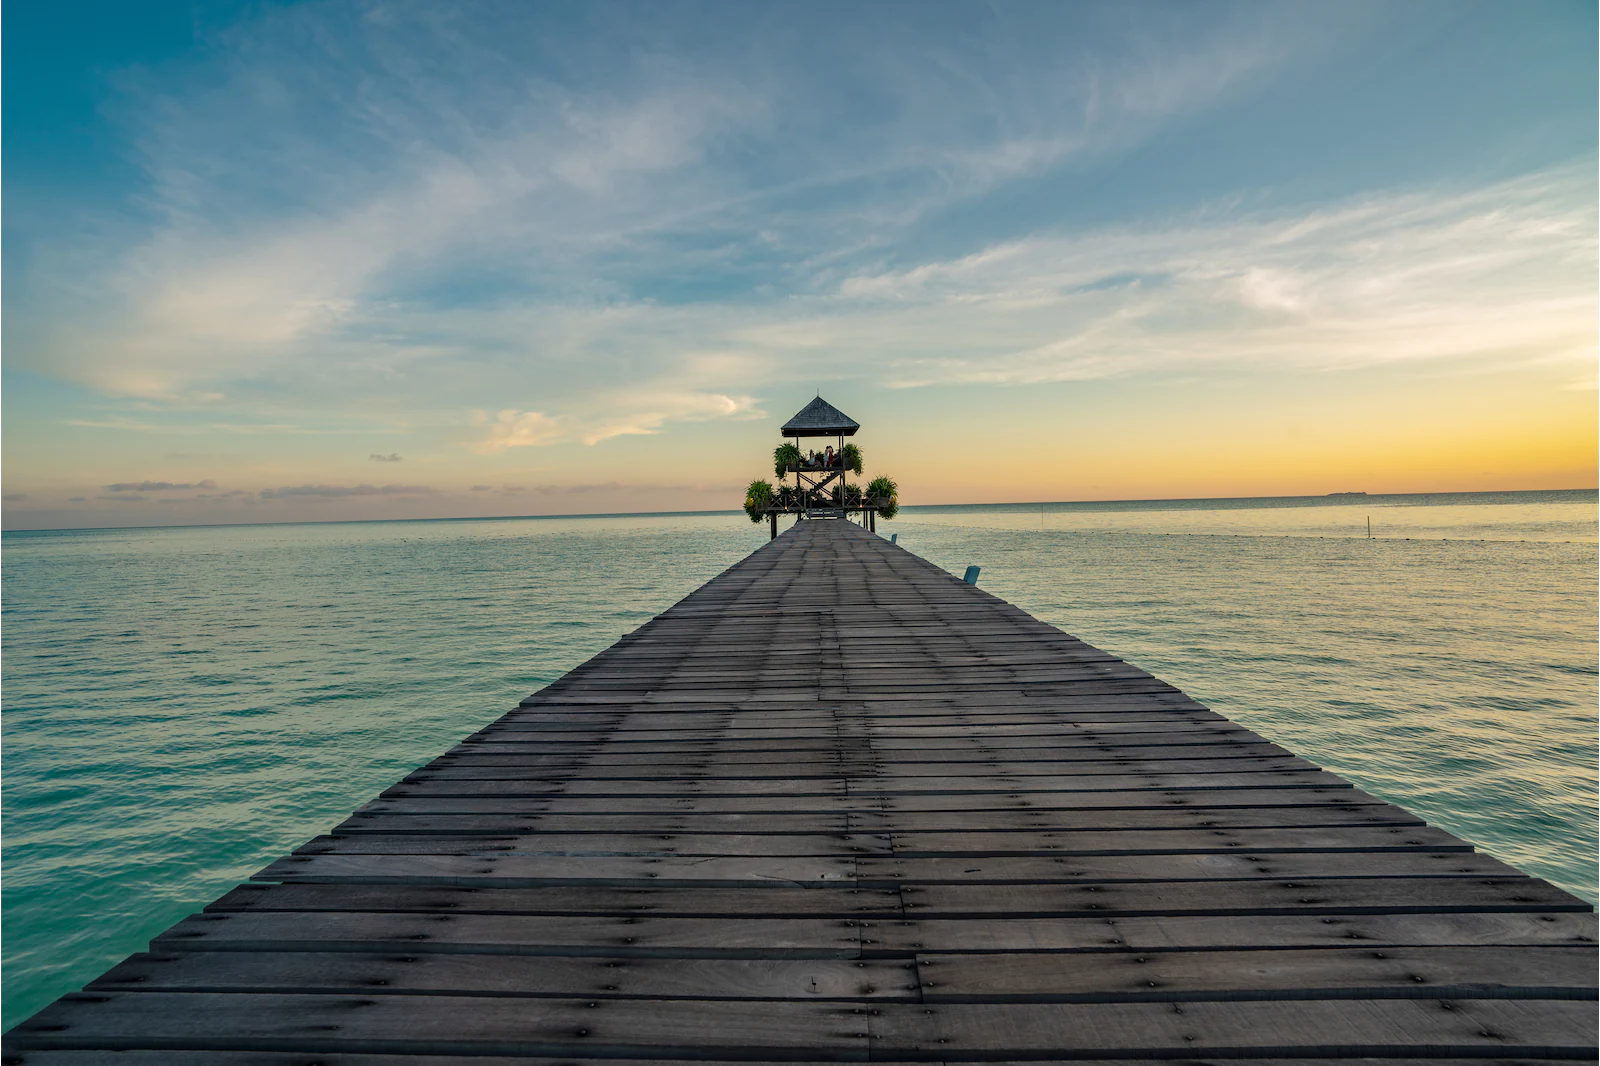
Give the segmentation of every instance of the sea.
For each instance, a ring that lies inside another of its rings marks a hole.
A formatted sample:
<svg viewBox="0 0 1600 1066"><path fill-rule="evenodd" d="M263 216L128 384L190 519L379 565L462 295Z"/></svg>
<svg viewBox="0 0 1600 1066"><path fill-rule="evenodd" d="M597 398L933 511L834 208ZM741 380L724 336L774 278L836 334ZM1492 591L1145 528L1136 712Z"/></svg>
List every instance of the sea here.
<svg viewBox="0 0 1600 1066"><path fill-rule="evenodd" d="M18 532L3 535L3 713L0 717L4 1027L89 979L433 757L764 544L768 529L735 513ZM906 507L877 531L956 575L977 564L980 587L1171 682L1227 716L1591 902L1596 894L1597 502L1595 491Z"/></svg>

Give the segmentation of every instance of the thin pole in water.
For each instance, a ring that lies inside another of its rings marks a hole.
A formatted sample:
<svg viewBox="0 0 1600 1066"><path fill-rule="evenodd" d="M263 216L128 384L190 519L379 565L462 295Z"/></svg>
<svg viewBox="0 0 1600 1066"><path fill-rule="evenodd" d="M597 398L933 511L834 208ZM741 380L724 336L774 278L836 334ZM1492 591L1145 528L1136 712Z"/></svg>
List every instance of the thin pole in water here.
<svg viewBox="0 0 1600 1066"><path fill-rule="evenodd" d="M1371 524L1370 514L1367 518L1367 539L1372 539Z"/></svg>

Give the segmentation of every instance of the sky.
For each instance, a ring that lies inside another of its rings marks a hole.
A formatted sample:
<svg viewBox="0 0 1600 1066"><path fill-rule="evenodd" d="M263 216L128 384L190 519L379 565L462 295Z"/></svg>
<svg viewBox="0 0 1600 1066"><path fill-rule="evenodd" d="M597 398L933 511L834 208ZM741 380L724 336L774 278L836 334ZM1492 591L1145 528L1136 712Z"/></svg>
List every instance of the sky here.
<svg viewBox="0 0 1600 1066"><path fill-rule="evenodd" d="M893 475L903 504L1568 488L1596 486L1596 11L1593 3L1380 2L776 3L94 2L7 4L3 40L3 512L6 529L735 509L750 478L767 475L780 424L818 393L859 421L868 475Z"/></svg>

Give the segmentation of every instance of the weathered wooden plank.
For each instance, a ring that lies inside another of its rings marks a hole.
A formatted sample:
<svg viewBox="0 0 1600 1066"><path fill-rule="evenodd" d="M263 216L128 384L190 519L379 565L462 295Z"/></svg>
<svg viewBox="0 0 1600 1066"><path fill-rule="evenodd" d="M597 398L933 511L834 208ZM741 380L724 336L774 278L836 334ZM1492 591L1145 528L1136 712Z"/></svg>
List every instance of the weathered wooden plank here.
<svg viewBox="0 0 1600 1066"><path fill-rule="evenodd" d="M852 919L746 918L734 923L718 918L675 918L648 916L597 917L359 912L206 912L184 919L152 940L152 950L297 951L341 950L473 953L489 951L505 954L602 956L669 955L678 957L853 958L859 954L858 926Z"/></svg>
<svg viewBox="0 0 1600 1066"><path fill-rule="evenodd" d="M557 792L486 795L479 794L411 795L408 789L397 786L361 808L367 811L383 811L392 803L407 803L410 809L425 809L443 813L503 812L567 814L574 815L619 813L668 815L696 813L759 815L846 813L868 805L866 800L851 799L842 789L826 794L800 795L705 795L694 794L625 796L568 796Z"/></svg>
<svg viewBox="0 0 1600 1066"><path fill-rule="evenodd" d="M243 951L155 951L132 956L87 986L92 990L387 994L419 992L511 996L584 996L592 998L826 1000L913 999L919 990L913 961L812 958L722 958L626 956L600 957L495 955L416 952L303 951L288 949Z"/></svg>
<svg viewBox="0 0 1600 1066"><path fill-rule="evenodd" d="M515 756L453 756L439 759L414 772L413 777L435 780L527 780L581 778L588 781L673 780L688 777L719 781L758 780L786 776L816 778L864 775L864 770L898 778L970 776L979 774L1001 780L1014 778L1186 773L1232 773L1317 769L1306 760L1287 756L1262 757L1241 753L1191 758L1146 759L1139 757L1071 761L1039 760L1008 762L997 760L922 763L882 762L862 751L861 762L843 762L840 757L725 763L711 758L689 759L615 765L556 758L529 759Z"/></svg>
<svg viewBox="0 0 1600 1066"><path fill-rule="evenodd" d="M1080 691L1076 686L1093 686L1088 690L1095 694L1135 691L1171 692L1172 688L1146 672L1111 659L1043 667L998 667L975 663L958 671L947 668L910 666L866 668L852 665L837 675L851 693L887 691L899 694L923 688L941 688L951 683L967 686L986 685L1035 688L1042 686L1072 686L1068 692ZM715 668L675 669L663 680L658 670L615 669L604 673L587 673L583 691L636 692L652 683L663 687L647 690L655 694L676 689L725 691L748 680L751 671L731 668L731 664ZM765 688L805 690L818 681L818 672L797 667L786 671L763 669L758 673ZM1110 686L1113 682L1136 682L1144 684Z"/></svg>
<svg viewBox="0 0 1600 1066"><path fill-rule="evenodd" d="M107 991L69 995L14 1030L13 1040L25 1047L334 1050L386 1053L595 1055L630 1057L654 1055L784 1058L806 1051L836 1054L917 1054L1160 1053L1165 1049L1236 1054L1351 1056L1383 1054L1575 1056L1590 1050L1594 1007L1582 1002L1493 1000L1352 1000L1258 1003L1208 1002L1173 1004L879 1004L868 1010L830 1003L676 1000L668 1011L654 1001L368 995L352 996Z"/></svg>
<svg viewBox="0 0 1600 1066"><path fill-rule="evenodd" d="M856 878L864 884L1042 884L1096 881L1294 878L1311 877L1385 877L1516 876L1516 870L1485 854L1455 851L1398 851L1368 855L1353 852L1192 854L1105 856L946 858L880 858L865 856L855 861Z"/></svg>
<svg viewBox="0 0 1600 1066"><path fill-rule="evenodd" d="M462 1059L456 1055L347 1053L318 1050L309 1061L306 1052L248 1051L222 1049L201 1051L159 1050L13 1050L5 1056L6 1066L460 1066ZM617 1066L616 1059L587 1059L574 1056L560 1057L473 1055L470 1066ZM634 1059L627 1060L630 1066L683 1066L683 1060ZM1439 1063L1434 1066L1484 1066L1480 1060L1472 1063ZM1281 1064L1284 1066L1326 1066L1308 1061ZM782 1066L821 1066L821 1063L786 1062ZM775 1066L779 1064L742 1060L754 1066ZM1402 1064L1366 1063L1362 1066L1398 1066ZM1103 1063L1082 1066L1111 1066Z"/></svg>
<svg viewBox="0 0 1600 1066"><path fill-rule="evenodd" d="M359 811L333 830L336 835L395 833L481 834L653 832L710 834L758 830L764 833L892 832L898 834L988 834L1002 837L1068 831L1136 834L1151 831L1172 832L1221 829L1314 828L1340 826L1424 827L1422 820L1397 808L1380 805L1349 808L1268 808L1230 809L1182 808L1141 811L1035 809L911 813L868 810L832 813L803 812L638 814L597 811L585 814L511 813L432 813L429 801L393 800L384 808Z"/></svg>
<svg viewBox="0 0 1600 1066"><path fill-rule="evenodd" d="M1036 719L1046 727L1066 726L1068 736L1097 731L1113 734L1149 728L1176 732L1248 731L1245 726L1227 719L1195 718L1195 712L1210 709L1193 701L1148 695L1083 699L1018 697L1003 691L987 691L977 698L896 700L887 697L853 698L842 694L821 699L814 695L808 707L826 711L837 721L866 726L895 727L917 722L933 725L965 724L977 715L998 722L1011 717ZM669 713L684 723L674 731L718 733L733 725L754 726L786 706L777 703L713 709L699 704L682 704L668 711L645 704L600 704L587 714L566 716L579 732L604 733L624 723L636 723L646 731L665 722ZM507 716L484 725L467 738L498 735L514 740L517 726L536 727L545 718ZM1079 721L1084 715L1103 715L1104 722Z"/></svg>
<svg viewBox="0 0 1600 1066"><path fill-rule="evenodd" d="M1376 857L1342 852L1139 856L997 857L978 860L933 858L643 857L548 857L515 855L297 855L279 860L254 876L260 880L380 880L398 883L521 886L588 883L626 887L654 884L692 886L706 885L831 884L849 880L863 887L952 884L1016 885L1090 882L1381 876L1512 876L1515 871L1490 857L1472 852L1397 852Z"/></svg>
<svg viewBox="0 0 1600 1066"><path fill-rule="evenodd" d="M818 835L744 833L740 834L606 833L573 834L539 831L524 835L494 837L474 836L454 837L431 835L353 835L317 837L293 851L294 855L345 855L368 854L411 855L474 855L562 857L647 856L703 856L726 857L757 856L807 857L889 854L892 849L888 835L857 833Z"/></svg>
<svg viewBox="0 0 1600 1066"><path fill-rule="evenodd" d="M509 796L553 794L602 797L671 796L711 794L735 797L844 795L846 783L838 778L760 779L702 781L680 778L641 780L590 781L581 778L570 780L460 780L440 779L423 771L384 791L383 796L437 795L442 796Z"/></svg>
<svg viewBox="0 0 1600 1066"><path fill-rule="evenodd" d="M1413 913L1298 915L1255 914L1243 921L1240 916L1113 915L1093 918L997 918L892 920L875 922L863 936L863 950L888 954L1029 951L1138 951L1309 948L1361 945L1464 946L1592 946L1595 942L1594 915L1568 912Z"/></svg>
<svg viewBox="0 0 1600 1066"><path fill-rule="evenodd" d="M727 750L709 741L694 747L624 750L597 744L583 750L553 750L541 741L511 742L487 739L459 745L440 758L463 759L513 758L531 766L538 762L576 761L588 766L663 765L707 760L724 765L761 764L779 761L837 761L842 754L858 752L885 764L920 763L1073 762L1096 761L1123 756L1143 758L1232 758L1288 755L1285 749L1263 741L1222 739L1206 734L1190 734L1181 743L1136 735L1121 735L1116 739L1076 736L1033 746L997 745L972 736L963 747L889 747L890 741L854 748L835 737L792 746Z"/></svg>
<svg viewBox="0 0 1600 1066"><path fill-rule="evenodd" d="M1102 791L1073 791L1056 794L1031 792L1020 789L989 793L928 793L875 794L884 810L899 812L1068 809L1075 810L1109 810L1191 808L1220 809L1278 808L1286 806L1344 806L1354 803L1379 804L1383 802L1341 782L1307 787L1218 788L1186 787L1109 789Z"/></svg>
<svg viewBox="0 0 1600 1066"><path fill-rule="evenodd" d="M97 991L66 996L15 1029L10 1039L21 1047L133 1048L368 1051L381 1053L693 1056L710 1052L724 1056L787 1057L799 1050L864 1057L868 1043L866 1018L848 1004L795 1001L674 1001L669 1010L652 1000L615 1000L365 995L361 996Z"/></svg>
<svg viewBox="0 0 1600 1066"><path fill-rule="evenodd" d="M1085 831L1135 834L1151 831L1305 828L1348 826L1421 827L1427 823L1406 811L1386 804L1337 806L1322 804L1294 806L1232 807L1171 806L1150 808L1110 808L1066 809L1044 806L1001 809L953 811L873 811L847 816L860 830L910 834L986 833L993 834Z"/></svg>
<svg viewBox="0 0 1600 1066"><path fill-rule="evenodd" d="M1532 998L1594 999L1595 947L1523 946L1510 947L1382 947L1213 951L1163 951L1111 953L1087 965L1081 956L1064 953L1016 953L917 956L918 974L923 1002L1058 1002L1195 1001L1219 999Z"/></svg>
<svg viewBox="0 0 1600 1066"><path fill-rule="evenodd" d="M549 886L521 888L375 883L250 883L239 885L206 908L207 912L244 911L373 911L472 914L611 916L649 915L743 919L747 917L899 917L903 912L900 895L892 890L860 889L835 885L822 889L779 884L763 886L757 891L735 888L694 888L650 886L639 888Z"/></svg>
<svg viewBox="0 0 1600 1066"><path fill-rule="evenodd" d="M978 736L925 741L915 746L896 741L877 741L861 746L835 737L752 748L706 741L686 746L621 747L600 743L584 746L555 744L542 740L488 738L460 744L440 758L510 756L529 761L580 761L585 765L625 766L713 760L720 764L767 763L795 758L805 760L835 759L852 754L869 755L881 763L928 762L953 763L1007 761L1093 761L1121 755L1188 758L1283 755L1283 748L1252 740L1229 740L1195 733L1160 738L1136 734L1105 736L1074 736L1040 741L1037 745L994 744Z"/></svg>
<svg viewBox="0 0 1600 1066"><path fill-rule="evenodd" d="M1364 805L1387 807L1382 801L1347 785L1306 788L1118 790L1056 795L1024 792L872 795L746 796L704 795L603 797L537 793L529 795L411 795L400 786L363 806L362 810L376 812L394 809L438 813L550 813L554 814L619 813L742 813L747 814L849 812L881 810L893 813L921 813L1009 811L1038 812L1063 811L1258 810L1294 808L1310 811Z"/></svg>
<svg viewBox="0 0 1600 1066"><path fill-rule="evenodd" d="M1120 790L1212 789L1297 787L1302 788L1329 787L1343 782L1335 775L1315 769L1265 769L1241 772L1221 769L1214 772L1140 772L1055 775L941 776L932 781L919 778L895 776L889 773L863 776L854 786L877 793L986 792L1012 791L1066 793Z"/></svg>
<svg viewBox="0 0 1600 1066"><path fill-rule="evenodd" d="M998 857L1039 855L1208 854L1241 847L1252 852L1413 851L1471 851L1470 846L1433 826L1258 829L1097 830L990 833L963 832L798 834L749 832L743 833L563 833L542 829L519 834L453 836L443 833L349 834L317 837L294 850L295 855L342 854L508 854L549 856L662 855L727 856L750 855L807 856L885 854L923 858L951 856Z"/></svg>
<svg viewBox="0 0 1600 1066"><path fill-rule="evenodd" d="M941 1004L919 1009L886 1004L870 1015L873 1053L1012 1054L1117 1052L1141 1057L1181 1048L1193 1053L1233 1056L1259 1054L1347 1057L1378 1055L1524 1055L1566 1057L1587 1053L1593 1044L1593 1004L1580 1002L1492 1000L1336 1000L1301 1002L1189 1002L1176 1004Z"/></svg>
<svg viewBox="0 0 1600 1066"><path fill-rule="evenodd" d="M1335 787L1343 782L1331 773L1310 769L1244 772L1116 774L1057 776L946 776L928 779L862 774L849 779L848 787L857 793L943 795L965 792L1074 793L1139 790ZM384 792L383 796L452 795L539 795L555 791L567 795L622 797L658 795L711 794L735 796L839 794L848 784L840 777L686 779L682 778L589 780L585 778L554 780L447 776L434 771L419 771Z"/></svg>
<svg viewBox="0 0 1600 1066"><path fill-rule="evenodd" d="M585 814L510 813L412 814L401 805L415 801L399 800L389 809L358 811L334 830L335 835L414 833L514 835L536 832L553 834L670 833L720 834L754 831L805 835L850 833L851 814L841 811L828 813L810 812L720 813L698 811L638 814L598 811ZM859 824L857 832L872 832L866 824ZM859 821L873 816L864 812L856 816Z"/></svg>
<svg viewBox="0 0 1600 1066"><path fill-rule="evenodd" d="M997 892L987 885L911 885L900 889L907 915L1083 917L1129 914L1329 914L1524 911L1564 911L1592 917L1592 908L1547 882L1519 875L1505 878L1424 878L1414 877L1322 878L1099 883L1083 885L1021 885Z"/></svg>
<svg viewBox="0 0 1600 1066"><path fill-rule="evenodd" d="M1130 709L1115 715L1084 710L1028 715L1008 715L997 712L974 712L917 721L862 721L863 734L878 742L971 738L974 730L982 730L997 738L1066 738L1083 735L1105 735L1114 730L1125 734L1140 731L1142 727L1159 728L1189 726L1197 729L1228 721L1214 711L1199 709ZM492 727L473 735L529 743L594 743L603 740L609 745L671 745L702 742L735 743L768 746L775 742L820 740L833 736L832 727L822 722L761 726L753 713L748 721L728 723L715 728L632 728L609 731L589 724L565 728L510 724Z"/></svg>
<svg viewBox="0 0 1600 1066"><path fill-rule="evenodd" d="M856 860L845 858L736 857L732 858L638 857L567 857L390 855L307 855L282 858L253 876L259 880L358 880L373 882L529 887L560 884L629 887L663 886L690 887L710 886L831 885L854 881Z"/></svg>
<svg viewBox="0 0 1600 1066"><path fill-rule="evenodd" d="M888 730L971 724L977 717L999 724L1079 725L1084 729L1099 719L1106 729L1147 721L1152 724L1210 723L1219 728L1238 723L1204 717L1209 708L1175 691L1039 695L1000 686L974 686L968 689L946 683L937 692L851 693L839 688L824 695L822 689L835 683L820 674L804 687L778 692L762 687L759 696L735 707L687 698L692 689L680 693L686 698L668 703L657 702L656 692L581 697L589 713L546 715L526 711L513 713L481 728L485 731L584 732L617 729L625 733L713 733L753 729L814 728L827 716ZM755 676L741 682L748 685L762 684Z"/></svg>
<svg viewBox="0 0 1600 1066"><path fill-rule="evenodd" d="M932 858L948 855L988 856L1212 853L1237 848L1255 853L1272 852L1391 851L1395 850L1470 851L1470 846L1448 833L1430 826L1317 827L1231 829L1214 827L1132 830L1121 828L1015 832L893 832L892 849L896 856Z"/></svg>
<svg viewBox="0 0 1600 1066"><path fill-rule="evenodd" d="M1131 678L1126 680L1087 680L1069 683L1037 683L1017 690L1023 697L1035 697L1123 695L1177 695L1179 691L1164 683ZM870 698L874 694L888 695L897 700L914 699L919 691L931 699L949 699L952 693L970 692L975 698L984 690L980 684L966 686L931 679L926 685L882 685L841 687L841 696L852 699ZM684 703L723 702L748 697L748 686L726 683L726 687L700 686L664 687L652 691L647 700L650 704L669 706ZM799 693L815 691L815 685L796 684L765 690L774 699L791 699ZM608 690L633 702L639 700L640 685L627 688L615 687ZM596 686L592 691L604 694L608 692L607 686Z"/></svg>

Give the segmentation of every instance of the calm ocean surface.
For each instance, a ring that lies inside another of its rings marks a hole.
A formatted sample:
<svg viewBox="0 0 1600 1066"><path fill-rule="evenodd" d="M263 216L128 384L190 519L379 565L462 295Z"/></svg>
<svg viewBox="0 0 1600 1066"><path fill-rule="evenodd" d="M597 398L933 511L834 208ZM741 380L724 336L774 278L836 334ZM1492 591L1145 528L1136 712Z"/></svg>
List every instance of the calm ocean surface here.
<svg viewBox="0 0 1600 1066"><path fill-rule="evenodd" d="M4 1027L69 991L436 754L760 546L767 532L734 515L379 523L4 534L4 668ZM1590 901L1596 899L1597 503L1593 491L1428 496L908 509L879 531L954 573L980 563L981 585L1051 623L1154 672L1230 717Z"/></svg>

